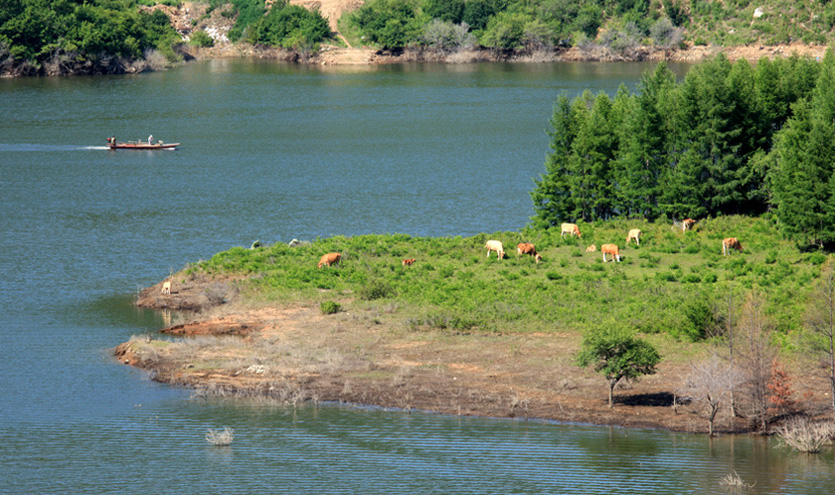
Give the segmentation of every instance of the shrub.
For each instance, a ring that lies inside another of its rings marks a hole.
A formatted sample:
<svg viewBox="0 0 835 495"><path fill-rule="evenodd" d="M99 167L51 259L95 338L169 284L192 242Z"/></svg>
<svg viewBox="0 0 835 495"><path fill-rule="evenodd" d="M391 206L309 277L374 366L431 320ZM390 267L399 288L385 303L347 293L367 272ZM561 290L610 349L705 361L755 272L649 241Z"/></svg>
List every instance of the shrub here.
<svg viewBox="0 0 835 495"><path fill-rule="evenodd" d="M826 255L820 252L815 252L809 256L809 262L813 264L814 265L820 265L826 261Z"/></svg>
<svg viewBox="0 0 835 495"><path fill-rule="evenodd" d="M203 30L199 30L194 32L193 32L190 38L189 43L194 46L207 48L208 47L212 47L214 44L214 40Z"/></svg>
<svg viewBox="0 0 835 495"><path fill-rule="evenodd" d="M341 306L337 302L331 301L324 301L320 303L320 309L323 314L328 315L337 313L341 310Z"/></svg>
<svg viewBox="0 0 835 495"><path fill-rule="evenodd" d="M387 297L393 293L392 287L388 284L379 280L374 280L360 287L358 295L361 299L369 301Z"/></svg>

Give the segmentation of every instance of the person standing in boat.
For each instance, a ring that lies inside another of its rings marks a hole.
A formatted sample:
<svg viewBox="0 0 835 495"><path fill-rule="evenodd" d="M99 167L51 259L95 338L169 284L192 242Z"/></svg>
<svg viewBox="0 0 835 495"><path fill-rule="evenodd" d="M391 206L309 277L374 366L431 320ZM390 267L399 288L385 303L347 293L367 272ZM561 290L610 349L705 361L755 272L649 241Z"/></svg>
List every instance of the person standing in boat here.
<svg viewBox="0 0 835 495"><path fill-rule="evenodd" d="M153 135L151 135L153 134L149 135L148 140L148 144L151 145L153 144Z"/></svg>

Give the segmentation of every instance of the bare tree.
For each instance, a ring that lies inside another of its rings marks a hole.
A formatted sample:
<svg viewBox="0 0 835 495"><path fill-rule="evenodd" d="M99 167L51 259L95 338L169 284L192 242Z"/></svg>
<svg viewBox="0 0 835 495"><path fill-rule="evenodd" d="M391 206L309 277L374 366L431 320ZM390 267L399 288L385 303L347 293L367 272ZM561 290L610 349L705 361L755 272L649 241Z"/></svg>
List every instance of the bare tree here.
<svg viewBox="0 0 835 495"><path fill-rule="evenodd" d="M819 280L809 302L807 314L807 329L811 331L809 342L810 349L820 361L820 367L830 385L830 396L832 400L833 416L835 416L835 271L831 257L824 266Z"/></svg>
<svg viewBox="0 0 835 495"><path fill-rule="evenodd" d="M736 317L736 297L737 295L733 285L729 285L724 292L724 296L718 304L716 311L717 315L715 319L718 324L715 328L713 334L722 339L716 339L727 347L729 368L735 373L736 367L735 337ZM730 402L731 412L734 417L738 417L735 396L735 384L730 391Z"/></svg>
<svg viewBox="0 0 835 495"><path fill-rule="evenodd" d="M686 390L698 401L704 403L709 424L709 435L713 437L715 419L725 400L729 398L732 390L739 380L737 373L723 360L718 355L713 355L709 360L692 365L686 384Z"/></svg>
<svg viewBox="0 0 835 495"><path fill-rule="evenodd" d="M771 371L772 363L776 355L776 349L772 341L774 330L773 322L765 313L765 303L763 298L756 290L749 293L743 306L737 328L737 336L735 348L737 352L736 365L743 378L742 383L742 390L747 396L751 416L756 420L763 431L767 431L768 419L768 384L771 378Z"/></svg>

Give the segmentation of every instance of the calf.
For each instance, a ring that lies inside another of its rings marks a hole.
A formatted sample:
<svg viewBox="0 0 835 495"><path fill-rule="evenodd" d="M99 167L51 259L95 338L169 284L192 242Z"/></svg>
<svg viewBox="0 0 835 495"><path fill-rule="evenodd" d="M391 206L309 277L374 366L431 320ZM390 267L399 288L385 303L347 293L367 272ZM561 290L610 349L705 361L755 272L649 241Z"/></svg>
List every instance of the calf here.
<svg viewBox="0 0 835 495"><path fill-rule="evenodd" d="M170 295L171 293L171 281L167 281L163 283L162 292L161 290L162 294L166 294Z"/></svg>
<svg viewBox="0 0 835 495"><path fill-rule="evenodd" d="M597 249L595 244L591 245L586 248L586 252L595 252Z"/></svg>
<svg viewBox="0 0 835 495"><path fill-rule="evenodd" d="M328 253L321 257L317 267L320 268L324 265L330 266L339 264L341 260L341 253Z"/></svg>
<svg viewBox="0 0 835 495"><path fill-rule="evenodd" d="M562 223L561 226L561 236L565 236L566 233L573 235L575 235L579 238L581 235L580 231L577 225L572 223Z"/></svg>
<svg viewBox="0 0 835 495"><path fill-rule="evenodd" d="M504 254L503 245L501 241L495 240L488 240L485 245L485 249L487 249L487 257L489 257L491 251L496 251L498 259L504 259Z"/></svg>
<svg viewBox="0 0 835 495"><path fill-rule="evenodd" d="M402 261L402 265L405 266L410 266L417 260L415 259L403 259Z"/></svg>
<svg viewBox="0 0 835 495"><path fill-rule="evenodd" d="M601 246L601 251L603 255L603 261L607 263L606 254L610 254L616 262L620 262L619 249L617 245L613 244L605 244Z"/></svg>
<svg viewBox="0 0 835 495"><path fill-rule="evenodd" d="M643 232L639 229L633 229L629 230L628 235L626 240L626 244L630 244L629 243L633 238L638 246L640 245L639 239Z"/></svg>
<svg viewBox="0 0 835 495"><path fill-rule="evenodd" d="M732 249L736 249L742 253L743 249L738 239L733 237L723 239L722 243L723 251L723 255L729 255L731 250Z"/></svg>

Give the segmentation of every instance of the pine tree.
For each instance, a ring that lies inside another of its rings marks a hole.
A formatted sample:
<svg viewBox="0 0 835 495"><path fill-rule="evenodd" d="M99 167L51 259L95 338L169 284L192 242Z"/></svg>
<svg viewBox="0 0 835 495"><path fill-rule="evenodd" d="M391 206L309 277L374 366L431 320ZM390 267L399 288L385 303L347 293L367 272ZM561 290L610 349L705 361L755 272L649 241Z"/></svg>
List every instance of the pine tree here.
<svg viewBox="0 0 835 495"><path fill-rule="evenodd" d="M540 176L540 180L534 180L535 188L530 194L534 204L535 216L531 219L534 227L541 228L547 228L558 225L569 217L572 210L568 163L572 145L577 133L577 127L571 104L567 96L563 94L557 99L550 122L551 129L548 133L551 139L550 146L552 151L548 156L545 163L546 173Z"/></svg>
<svg viewBox="0 0 835 495"><path fill-rule="evenodd" d="M610 118L612 103L606 93L599 93L593 100L592 107L580 128L572 147L572 162L575 171L573 187L579 201L575 206L575 213L577 217L587 221L610 218L614 212L614 200L615 192L612 165L616 150L617 140L611 125ZM588 95L583 99L588 102Z"/></svg>
<svg viewBox="0 0 835 495"><path fill-rule="evenodd" d="M817 84L809 102L801 100L793 106L794 116L788 120L784 128L775 135L774 166L769 177L773 192L773 199L782 229L794 239L822 243L835 240L835 196L832 189L835 184L834 169L835 155L835 54L829 49L823 61Z"/></svg>
<svg viewBox="0 0 835 495"><path fill-rule="evenodd" d="M626 212L653 220L661 214L658 204L660 181L665 164L666 135L663 105L675 87L675 76L663 62L658 64L653 72L642 77L633 109L621 125L625 128L621 157L621 194L626 208Z"/></svg>

